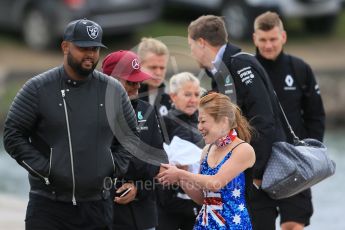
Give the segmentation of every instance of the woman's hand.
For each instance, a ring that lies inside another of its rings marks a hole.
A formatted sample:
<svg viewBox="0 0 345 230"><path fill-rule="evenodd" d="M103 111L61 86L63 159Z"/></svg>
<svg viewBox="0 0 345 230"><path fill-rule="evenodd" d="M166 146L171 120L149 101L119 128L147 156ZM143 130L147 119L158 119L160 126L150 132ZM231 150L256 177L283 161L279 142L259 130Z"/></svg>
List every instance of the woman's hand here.
<svg viewBox="0 0 345 230"><path fill-rule="evenodd" d="M166 164L161 164L162 168L163 167L167 169L162 172L160 172L157 176L159 182L164 185L168 185L172 184L180 182L179 181L179 174L180 174L182 170L177 168L177 167L172 165Z"/></svg>
<svg viewBox="0 0 345 230"><path fill-rule="evenodd" d="M177 168L187 171L189 171L189 166L187 165L176 165Z"/></svg>

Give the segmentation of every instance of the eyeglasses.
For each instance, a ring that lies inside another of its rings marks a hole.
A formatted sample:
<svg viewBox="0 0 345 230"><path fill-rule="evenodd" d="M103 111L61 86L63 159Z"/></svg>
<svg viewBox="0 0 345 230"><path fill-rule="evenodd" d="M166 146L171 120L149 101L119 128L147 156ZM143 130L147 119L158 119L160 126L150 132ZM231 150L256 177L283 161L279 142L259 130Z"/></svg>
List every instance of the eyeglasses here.
<svg viewBox="0 0 345 230"><path fill-rule="evenodd" d="M140 87L140 82L134 82L126 80L126 84L133 87L136 86L138 86L139 85Z"/></svg>

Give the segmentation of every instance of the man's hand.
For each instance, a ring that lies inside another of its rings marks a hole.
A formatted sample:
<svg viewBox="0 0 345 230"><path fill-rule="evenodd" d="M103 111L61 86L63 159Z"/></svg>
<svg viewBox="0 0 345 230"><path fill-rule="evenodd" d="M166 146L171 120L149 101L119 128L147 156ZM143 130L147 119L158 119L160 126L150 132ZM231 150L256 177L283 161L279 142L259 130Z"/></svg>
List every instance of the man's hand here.
<svg viewBox="0 0 345 230"><path fill-rule="evenodd" d="M164 166L161 164L160 167L158 174L156 176L161 173L168 169L168 168Z"/></svg>
<svg viewBox="0 0 345 230"><path fill-rule="evenodd" d="M119 204L127 204L134 200L137 194L137 189L134 184L133 182L126 182L128 183L124 183L119 189L117 189L115 193L119 194L120 193L124 192L122 195L118 196L115 197L114 202L118 203ZM127 192L126 191L127 189L131 189Z"/></svg>

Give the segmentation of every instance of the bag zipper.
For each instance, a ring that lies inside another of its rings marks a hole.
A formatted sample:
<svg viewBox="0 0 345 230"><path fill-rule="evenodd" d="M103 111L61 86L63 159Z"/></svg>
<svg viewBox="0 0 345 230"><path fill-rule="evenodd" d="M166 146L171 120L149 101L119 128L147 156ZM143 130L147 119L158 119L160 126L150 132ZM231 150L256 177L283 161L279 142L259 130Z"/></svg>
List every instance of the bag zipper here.
<svg viewBox="0 0 345 230"><path fill-rule="evenodd" d="M76 205L75 190L75 178L74 171L73 154L71 138L69 123L67 108L65 98L65 90L61 90L62 97L64 106L66 122L67 124L67 128L68 136L70 155L71 162L72 178L73 183L72 192L72 201L73 205Z"/></svg>

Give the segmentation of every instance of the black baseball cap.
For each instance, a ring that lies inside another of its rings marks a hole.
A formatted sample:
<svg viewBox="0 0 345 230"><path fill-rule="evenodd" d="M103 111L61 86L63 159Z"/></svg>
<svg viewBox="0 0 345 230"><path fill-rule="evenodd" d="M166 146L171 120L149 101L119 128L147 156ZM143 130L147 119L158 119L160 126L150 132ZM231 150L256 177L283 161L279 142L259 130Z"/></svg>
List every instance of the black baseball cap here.
<svg viewBox="0 0 345 230"><path fill-rule="evenodd" d="M107 48L106 46L102 44L102 36L103 32L101 27L96 23L90 20L84 19L81 19L70 22L66 27L64 33L63 40L73 42L76 46L81 47L102 47Z"/></svg>

